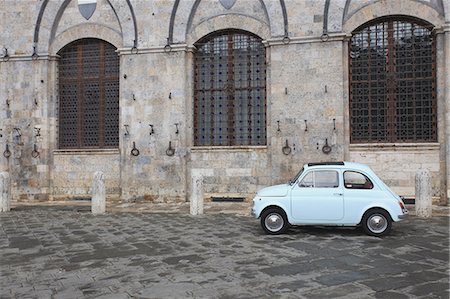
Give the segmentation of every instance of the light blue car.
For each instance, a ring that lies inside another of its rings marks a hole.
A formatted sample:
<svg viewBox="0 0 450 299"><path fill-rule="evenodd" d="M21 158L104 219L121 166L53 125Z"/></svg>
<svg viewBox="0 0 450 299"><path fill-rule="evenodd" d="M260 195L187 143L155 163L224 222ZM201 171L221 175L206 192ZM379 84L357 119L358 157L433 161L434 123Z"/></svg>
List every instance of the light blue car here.
<svg viewBox="0 0 450 299"><path fill-rule="evenodd" d="M258 192L253 200L252 215L261 219L261 225L264 231L269 234L280 234L286 231L289 225L353 226L362 226L367 235L378 236L383 236L391 230L392 224L405 218L408 212L401 198L392 191L367 165L349 162L306 163L296 176L288 183L264 188Z"/></svg>

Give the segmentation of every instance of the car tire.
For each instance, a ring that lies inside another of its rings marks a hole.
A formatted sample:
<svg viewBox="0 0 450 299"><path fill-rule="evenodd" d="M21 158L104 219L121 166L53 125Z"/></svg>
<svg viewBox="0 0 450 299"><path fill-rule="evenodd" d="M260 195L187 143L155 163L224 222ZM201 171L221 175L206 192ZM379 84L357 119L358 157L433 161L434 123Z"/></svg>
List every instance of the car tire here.
<svg viewBox="0 0 450 299"><path fill-rule="evenodd" d="M379 237L387 235L390 231L392 227L392 221L390 216L385 210L379 209L374 209L366 212L363 217L362 222L362 226L364 231L367 235Z"/></svg>
<svg viewBox="0 0 450 299"><path fill-rule="evenodd" d="M287 220L286 213L282 209L276 208L270 208L262 213L261 218L261 225L264 231L268 234L276 235L284 233L288 229L289 224Z"/></svg>

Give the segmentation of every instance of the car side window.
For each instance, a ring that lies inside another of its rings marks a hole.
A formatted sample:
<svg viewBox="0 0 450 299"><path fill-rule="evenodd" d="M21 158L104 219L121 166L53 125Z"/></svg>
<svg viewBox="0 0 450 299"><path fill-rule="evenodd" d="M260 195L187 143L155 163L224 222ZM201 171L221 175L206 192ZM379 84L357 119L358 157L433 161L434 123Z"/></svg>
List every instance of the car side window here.
<svg viewBox="0 0 450 299"><path fill-rule="evenodd" d="M299 187L308 188L310 187L314 187L314 172L309 172L302 180L299 184Z"/></svg>
<svg viewBox="0 0 450 299"><path fill-rule="evenodd" d="M350 189L373 189L373 184L368 177L361 173L353 171L345 171L344 174L344 184L345 188Z"/></svg>
<svg viewBox="0 0 450 299"><path fill-rule="evenodd" d="M323 170L319 171L312 171L307 174L306 175L299 184L299 187L304 188L337 188L339 185L339 177L337 171L327 170Z"/></svg>

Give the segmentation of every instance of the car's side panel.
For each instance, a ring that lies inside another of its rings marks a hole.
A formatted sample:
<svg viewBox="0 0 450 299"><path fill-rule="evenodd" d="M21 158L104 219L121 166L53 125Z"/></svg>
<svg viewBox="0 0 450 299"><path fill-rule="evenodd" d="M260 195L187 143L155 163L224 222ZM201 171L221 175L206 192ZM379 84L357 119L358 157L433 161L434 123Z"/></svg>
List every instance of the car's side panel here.
<svg viewBox="0 0 450 299"><path fill-rule="evenodd" d="M291 214L294 222L311 221L336 221L342 219L344 216L344 199L341 187L333 188L302 188L297 185L291 190Z"/></svg>
<svg viewBox="0 0 450 299"><path fill-rule="evenodd" d="M375 208L385 209L390 215L393 221L399 221L403 219L405 214L400 205L398 196L389 189L373 172L370 168L354 163L349 163L349 167L327 167L323 166L311 167L304 166L304 171L296 181L291 184L282 185L287 193L282 195L280 191L280 186L274 186L263 189L254 199L254 205L252 209L252 214L257 217L260 217L263 210L270 206L279 207L285 211L290 224L299 225L322 225L345 226L354 226L360 223L364 214L369 210ZM317 170L335 170L339 172L339 187L309 187L302 183L303 188L299 187L299 183L310 171ZM343 176L344 171L360 172L369 178L374 186L369 188L370 184L352 183L356 181L350 181L346 187Z"/></svg>
<svg viewBox="0 0 450 299"><path fill-rule="evenodd" d="M384 191L376 189L365 190L365 189L358 190L358 189L344 189L344 204L345 216L343 222L348 223L359 223L363 214L369 209L378 205L386 206L385 202L386 194Z"/></svg>
<svg viewBox="0 0 450 299"><path fill-rule="evenodd" d="M264 209L265 209L270 206L282 208L288 216L288 220L289 218L289 201L288 197L281 198L273 197L268 198L260 197L256 199L255 197L253 210L255 215L254 216L258 218L260 217Z"/></svg>

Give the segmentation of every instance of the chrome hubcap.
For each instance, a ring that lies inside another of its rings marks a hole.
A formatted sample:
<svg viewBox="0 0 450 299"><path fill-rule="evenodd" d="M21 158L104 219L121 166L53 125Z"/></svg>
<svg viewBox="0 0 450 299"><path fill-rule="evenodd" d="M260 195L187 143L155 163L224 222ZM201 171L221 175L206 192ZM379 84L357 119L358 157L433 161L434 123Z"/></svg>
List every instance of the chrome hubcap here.
<svg viewBox="0 0 450 299"><path fill-rule="evenodd" d="M276 232L280 230L283 226L284 225L284 221L280 214L274 213L270 213L265 219L265 225L268 230L272 232Z"/></svg>
<svg viewBox="0 0 450 299"><path fill-rule="evenodd" d="M388 225L386 218L384 216L377 214L373 215L366 221L370 230L374 233L381 233L386 230L386 229Z"/></svg>

